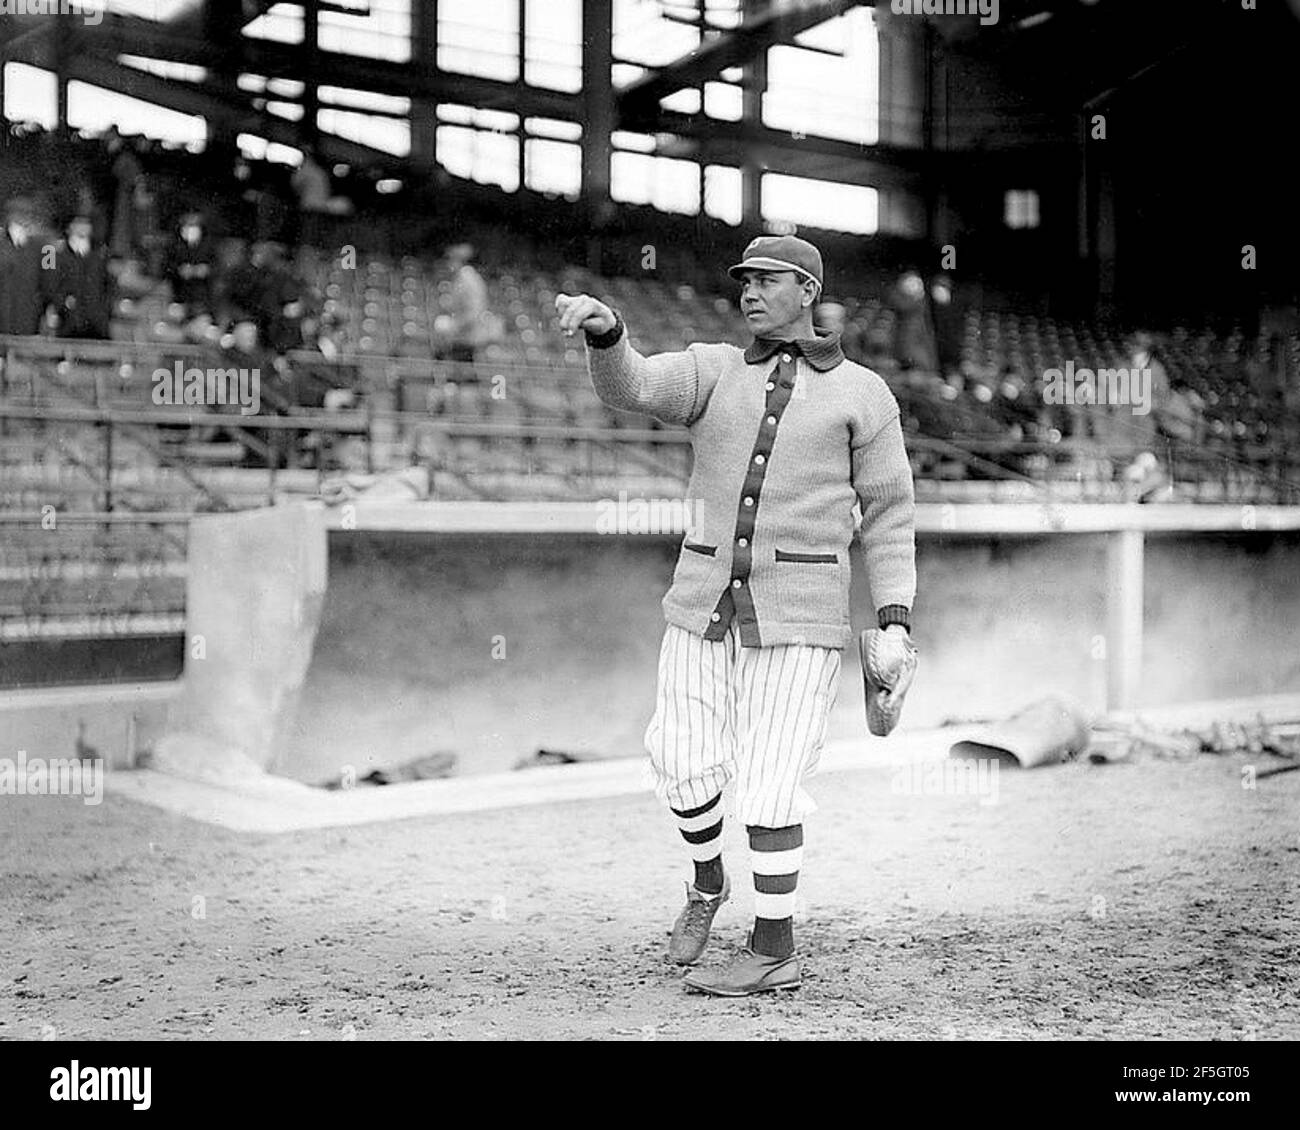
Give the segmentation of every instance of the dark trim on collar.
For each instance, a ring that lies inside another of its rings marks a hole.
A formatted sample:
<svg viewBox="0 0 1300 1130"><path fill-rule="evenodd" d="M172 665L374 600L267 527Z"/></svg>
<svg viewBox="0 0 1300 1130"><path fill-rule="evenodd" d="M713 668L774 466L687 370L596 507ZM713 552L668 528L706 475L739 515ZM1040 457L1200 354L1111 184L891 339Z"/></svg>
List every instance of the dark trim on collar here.
<svg viewBox="0 0 1300 1130"><path fill-rule="evenodd" d="M782 350L801 355L817 371L827 371L836 367L845 360L838 333L819 334L811 339L802 339L787 341L757 338L744 350L744 360L750 364L761 364Z"/></svg>

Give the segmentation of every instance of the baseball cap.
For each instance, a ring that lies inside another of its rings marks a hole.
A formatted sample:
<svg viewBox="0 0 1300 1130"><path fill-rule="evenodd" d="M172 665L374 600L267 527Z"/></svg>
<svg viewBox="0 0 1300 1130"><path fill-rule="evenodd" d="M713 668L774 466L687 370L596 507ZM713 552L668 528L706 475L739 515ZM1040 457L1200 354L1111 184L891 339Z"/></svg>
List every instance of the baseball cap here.
<svg viewBox="0 0 1300 1130"><path fill-rule="evenodd" d="M820 290L823 284L823 265L821 253L813 244L795 236L760 236L751 241L745 249L742 261L730 267L727 272L732 278L739 279L740 273L746 270L765 270L792 271L817 283Z"/></svg>

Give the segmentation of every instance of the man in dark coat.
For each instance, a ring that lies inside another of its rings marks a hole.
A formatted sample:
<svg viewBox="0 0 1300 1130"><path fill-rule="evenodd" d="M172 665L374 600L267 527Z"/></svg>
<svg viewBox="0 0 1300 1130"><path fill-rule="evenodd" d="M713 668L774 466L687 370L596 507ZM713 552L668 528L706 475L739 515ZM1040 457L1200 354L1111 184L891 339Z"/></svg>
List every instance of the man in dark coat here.
<svg viewBox="0 0 1300 1130"><path fill-rule="evenodd" d="M260 342L275 353L282 353L302 346L301 322L307 311L307 289L287 264L278 245L265 241L253 245L249 258L229 272L225 289L224 316L232 324L248 318L256 324Z"/></svg>
<svg viewBox="0 0 1300 1130"><path fill-rule="evenodd" d="M14 197L5 206L3 230L0 234L0 334L36 335L39 331L42 317L48 304L49 280L42 268L41 242L32 203L24 197Z"/></svg>
<svg viewBox="0 0 1300 1130"><path fill-rule="evenodd" d="M187 321L205 313L213 313L213 291L219 258L216 245L204 227L201 215L195 211L182 216L178 232L169 243L165 260L164 273L171 286L172 301L184 307L184 317Z"/></svg>
<svg viewBox="0 0 1300 1130"><path fill-rule="evenodd" d="M917 368L928 373L936 372L938 368L932 325L924 281L918 272L909 270L903 274L891 295L891 304L896 312L894 347L895 359L903 370Z"/></svg>
<svg viewBox="0 0 1300 1130"><path fill-rule="evenodd" d="M51 296L57 319L57 331L60 337L106 340L109 336L111 316L111 298L107 251L93 242L93 220L90 216L77 215L68 224L66 244L58 249Z"/></svg>

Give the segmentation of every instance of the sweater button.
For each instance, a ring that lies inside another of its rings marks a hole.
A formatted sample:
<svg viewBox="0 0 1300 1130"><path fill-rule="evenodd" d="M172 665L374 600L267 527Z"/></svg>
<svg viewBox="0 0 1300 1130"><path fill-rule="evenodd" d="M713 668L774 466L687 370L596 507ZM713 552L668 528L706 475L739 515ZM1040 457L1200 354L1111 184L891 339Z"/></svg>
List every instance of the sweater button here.
<svg viewBox="0 0 1300 1130"><path fill-rule="evenodd" d="M753 497L745 497L743 500L743 504L748 507L752 507L754 503Z"/></svg>
<svg viewBox="0 0 1300 1130"><path fill-rule="evenodd" d="M761 465L765 463L765 458L762 453L755 455L754 460L755 463Z"/></svg>
<svg viewBox="0 0 1300 1130"><path fill-rule="evenodd" d="M742 587L743 582L739 579L734 579L732 582L732 586L734 589L738 589Z"/></svg>
<svg viewBox="0 0 1300 1130"><path fill-rule="evenodd" d="M747 538L743 537L738 539L738 545L742 548L747 546L748 542Z"/></svg>
<svg viewBox="0 0 1300 1130"><path fill-rule="evenodd" d="M775 426L777 422L777 417L774 415L769 415L766 422L770 425Z"/></svg>
<svg viewBox="0 0 1300 1130"><path fill-rule="evenodd" d="M792 359L789 354L782 354L782 361L786 363L790 363Z"/></svg>
<svg viewBox="0 0 1300 1130"><path fill-rule="evenodd" d="M719 622L721 618L719 612L713 612L710 619L714 622Z"/></svg>
<svg viewBox="0 0 1300 1130"><path fill-rule="evenodd" d="M765 386L767 391L771 391L776 387L774 382L768 381Z"/></svg>

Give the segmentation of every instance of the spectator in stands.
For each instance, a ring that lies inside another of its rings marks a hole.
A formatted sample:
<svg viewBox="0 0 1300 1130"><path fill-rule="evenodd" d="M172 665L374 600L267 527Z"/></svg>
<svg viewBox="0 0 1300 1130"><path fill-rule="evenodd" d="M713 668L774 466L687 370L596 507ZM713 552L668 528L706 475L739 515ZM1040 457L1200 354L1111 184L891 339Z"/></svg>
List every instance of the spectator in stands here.
<svg viewBox="0 0 1300 1130"><path fill-rule="evenodd" d="M259 415L284 415L288 407L275 357L261 342L257 322L250 316L238 316L229 334L223 339L218 368L233 368L257 375L259 399ZM245 445L244 465L259 467L285 465L289 442L288 433L281 429L243 426L237 419L238 430L231 430L230 436ZM218 409L228 415L239 413L238 406Z"/></svg>
<svg viewBox="0 0 1300 1130"><path fill-rule="evenodd" d="M262 163L257 175L249 163L241 159L236 166L235 173L236 180L245 186L241 197L251 212L251 224L258 242L281 241L291 234L288 230L290 223L290 210L281 194L282 184L277 182L278 171L268 163Z"/></svg>
<svg viewBox="0 0 1300 1130"><path fill-rule="evenodd" d="M105 340L109 338L112 306L107 251L94 241L94 220L88 215L76 215L69 221L65 246L58 248L51 296L53 304L52 324L60 337Z"/></svg>
<svg viewBox="0 0 1300 1130"><path fill-rule="evenodd" d="M1144 451L1123 469L1122 481L1125 500L1130 502L1149 503L1156 501L1163 495L1168 496L1170 485L1168 478L1160 462L1152 452Z"/></svg>
<svg viewBox="0 0 1300 1130"><path fill-rule="evenodd" d="M97 197L94 184L85 180L77 186L68 206L63 210L67 213L90 217L92 224L92 242L106 250L109 230L108 223L109 218L107 210Z"/></svg>
<svg viewBox="0 0 1300 1130"><path fill-rule="evenodd" d="M106 135L106 151L111 162L111 173L114 187L110 245L110 253L116 258L128 258L134 254L137 244L136 221L136 190L144 172L142 164L132 148L111 126Z"/></svg>
<svg viewBox="0 0 1300 1130"><path fill-rule="evenodd" d="M327 232L327 217L330 213L331 183L329 174L317 159L315 151L310 147L304 147L302 165L291 175L290 184L297 197L298 211L297 242L317 246L322 243Z"/></svg>
<svg viewBox="0 0 1300 1130"><path fill-rule="evenodd" d="M222 356L221 365L259 371L260 414L270 416L292 416L304 412L336 411L354 405L356 398L354 387L359 380L354 366L329 363L323 356L318 364L297 354L291 358L274 353L260 342L256 323L248 319L236 323ZM328 438L305 429L255 428L244 429L254 444L248 451L246 463L266 467L268 460L275 466L316 466L328 461L331 448Z"/></svg>
<svg viewBox="0 0 1300 1130"><path fill-rule="evenodd" d="M1135 455L1144 452L1158 453L1162 431L1162 422L1169 403L1169 381L1166 369L1157 356L1153 336L1147 331L1138 331L1130 337L1128 365L1130 370L1140 372L1149 370L1150 412L1141 416L1128 413L1123 421L1131 450Z"/></svg>
<svg viewBox="0 0 1300 1130"><path fill-rule="evenodd" d="M1162 411L1159 423L1161 432L1166 437L1187 448L1202 449L1207 439L1207 431L1204 400L1187 384L1175 381L1170 383L1167 401Z"/></svg>
<svg viewBox="0 0 1300 1130"><path fill-rule="evenodd" d="M962 313L956 308L952 279L944 273L933 278L930 288L930 297L933 323L936 358L940 370L944 375L957 371L960 366L964 327Z"/></svg>
<svg viewBox="0 0 1300 1130"><path fill-rule="evenodd" d="M451 272L452 291L449 311L450 324L446 345L440 355L454 361L474 363L479 348L487 342L489 317L487 288L481 274L470 264L475 254L472 244L464 242L449 247L445 253Z"/></svg>
<svg viewBox="0 0 1300 1130"><path fill-rule="evenodd" d="M0 236L0 334L34 335L39 332L43 315L48 305L50 281L42 267L39 227L33 202L25 197L14 197L6 203L4 214L4 229Z"/></svg>
<svg viewBox="0 0 1300 1130"><path fill-rule="evenodd" d="M219 323L232 326L239 321L254 320L260 311L261 297L261 276L253 262L253 253L247 248L242 246L233 262L228 262L220 278L220 292L218 304Z"/></svg>
<svg viewBox="0 0 1300 1130"><path fill-rule="evenodd" d="M990 415L1002 428L1007 439L1012 442L1019 442L1036 433L1038 412L1027 384L1021 376L1009 368L1004 374L989 407Z"/></svg>
<svg viewBox="0 0 1300 1130"><path fill-rule="evenodd" d="M110 125L101 137L102 150L98 161L93 164L90 172L91 182L90 187L95 199L97 211L102 226L97 234L101 242L110 247L113 236L112 226L115 214L117 182L113 172L113 163L120 148L121 138L115 126Z"/></svg>
<svg viewBox="0 0 1300 1130"><path fill-rule="evenodd" d="M140 173L135 181L132 199L133 211L133 234L136 253L143 257L148 277L155 278L161 274L165 240L162 234L158 211L158 186L152 163L157 151L156 146L146 137L136 138L134 147L136 159L140 164Z"/></svg>
<svg viewBox="0 0 1300 1130"><path fill-rule="evenodd" d="M229 334L222 339L222 364L252 371L256 369L264 380L272 368L272 357L263 346L256 321L250 317L240 317L233 324Z"/></svg>
<svg viewBox="0 0 1300 1130"><path fill-rule="evenodd" d="M1273 386L1280 397L1285 397L1295 375L1292 371L1290 345L1300 329L1300 305L1293 301L1272 304L1261 315L1261 340L1267 342Z"/></svg>
<svg viewBox="0 0 1300 1130"><path fill-rule="evenodd" d="M306 406L334 409L355 405L362 384L359 367L344 356L336 325L331 317L310 318L304 322L304 332L307 339L303 350L294 359L298 387L302 390L297 402Z"/></svg>
<svg viewBox="0 0 1300 1130"><path fill-rule="evenodd" d="M918 368L928 372L937 371L938 363L935 351L930 313L924 281L918 272L909 270L901 276L891 296L891 304L896 312L894 347L895 359L902 370Z"/></svg>
<svg viewBox="0 0 1300 1130"><path fill-rule="evenodd" d="M231 322L250 320L257 328L260 341L275 353L282 353L302 345L301 321L307 312L307 289L284 260L282 246L268 241L260 241L254 245L246 259L231 270L225 285L224 313Z"/></svg>
<svg viewBox="0 0 1300 1130"><path fill-rule="evenodd" d="M268 242L262 250L258 266L264 275L262 307L268 313L263 331L266 344L274 353L279 354L303 348L303 322L316 303L309 287L286 258L284 245Z"/></svg>
<svg viewBox="0 0 1300 1130"><path fill-rule="evenodd" d="M177 234L172 237L165 258L164 275L170 284L172 303L181 308L178 313L184 320L191 320L203 314L211 314L214 308L214 296L218 259L217 247L205 229L202 214L188 211L181 219Z"/></svg>
<svg viewBox="0 0 1300 1130"><path fill-rule="evenodd" d="M275 388L293 407L313 411L333 412L357 407L361 380L357 366L343 357L333 319L311 316L304 320L305 349L286 360L284 376ZM330 432L297 432L297 454L300 465L312 467L339 465L339 456L348 443Z"/></svg>

